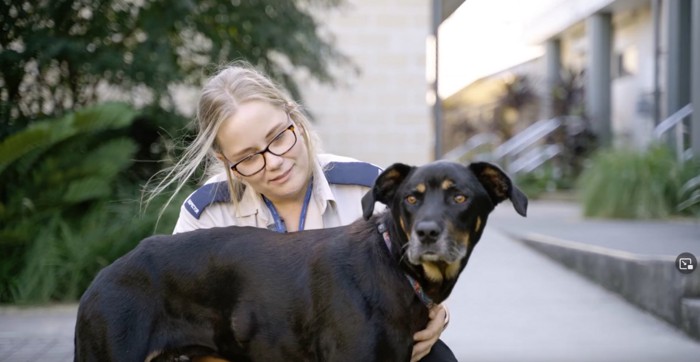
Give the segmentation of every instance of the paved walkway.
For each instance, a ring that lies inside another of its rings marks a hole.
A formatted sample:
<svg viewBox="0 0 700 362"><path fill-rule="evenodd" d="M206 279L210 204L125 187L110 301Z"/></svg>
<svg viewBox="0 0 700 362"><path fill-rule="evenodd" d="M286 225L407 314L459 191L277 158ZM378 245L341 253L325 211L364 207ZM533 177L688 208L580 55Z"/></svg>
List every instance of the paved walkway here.
<svg viewBox="0 0 700 362"><path fill-rule="evenodd" d="M36 361L67 362L73 360L73 338L77 305L58 305L42 308L29 308L7 307L0 308L0 362L21 362Z"/></svg>
<svg viewBox="0 0 700 362"><path fill-rule="evenodd" d="M628 252L639 255L670 256L674 258L683 252L690 252L700 257L700 219L677 219L668 221L646 220L627 220L589 219L583 218L579 205L570 202L550 201L536 201L530 203L527 219L507 211L508 204L499 205L494 215L498 222L491 225L500 230L526 238L530 235L544 235L549 237Z"/></svg>
<svg viewBox="0 0 700 362"><path fill-rule="evenodd" d="M639 309L616 294L610 292L518 242L504 236L498 229L505 227L514 212L502 204L488 222L487 229L447 304L451 311L452 321L443 338L461 361L696 361L700 355L700 344L669 324ZM537 204L530 211L537 212Z"/></svg>
<svg viewBox="0 0 700 362"><path fill-rule="evenodd" d="M621 249L675 256L683 250L700 254L700 224L690 222L638 223L637 228L624 221L582 221L574 204L533 202L527 219L521 218L506 204L499 206L490 219L484 235L448 302L453 321L442 337L462 361L691 361L700 357L700 344L669 324L641 310L619 297L506 236L503 232L535 232L561 238L578 238L581 242L604 243L607 239ZM64 305L47 308L0 308L0 361L17 362L41 360L62 362L72 360L72 343L76 305Z"/></svg>

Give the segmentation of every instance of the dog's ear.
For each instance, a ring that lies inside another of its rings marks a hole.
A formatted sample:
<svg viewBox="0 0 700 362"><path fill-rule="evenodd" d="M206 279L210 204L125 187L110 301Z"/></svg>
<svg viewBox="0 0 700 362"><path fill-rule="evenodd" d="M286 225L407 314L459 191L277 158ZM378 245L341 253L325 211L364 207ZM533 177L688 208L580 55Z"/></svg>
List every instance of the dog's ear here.
<svg viewBox="0 0 700 362"><path fill-rule="evenodd" d="M484 162L477 162L469 165L469 167L486 190L495 205L509 198L515 209L521 216L526 216L528 203L526 195L515 186L513 184L510 178L498 167L492 164Z"/></svg>
<svg viewBox="0 0 700 362"><path fill-rule="evenodd" d="M399 186L414 167L399 163L395 163L388 168L378 176L372 189L365 194L362 199L363 217L368 220L374 212L374 203L378 201L386 205L390 204Z"/></svg>

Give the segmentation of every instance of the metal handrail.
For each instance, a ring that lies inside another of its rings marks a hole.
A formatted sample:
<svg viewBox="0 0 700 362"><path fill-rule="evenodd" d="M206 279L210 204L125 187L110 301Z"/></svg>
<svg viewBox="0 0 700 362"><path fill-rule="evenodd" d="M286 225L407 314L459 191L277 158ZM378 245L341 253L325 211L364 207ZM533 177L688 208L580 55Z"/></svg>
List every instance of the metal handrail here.
<svg viewBox="0 0 700 362"><path fill-rule="evenodd" d="M476 159L499 163L509 171L514 170L517 172L523 170L532 170L548 160L556 156L561 150L557 147L547 147L536 150L532 150L526 154L517 158L514 157L539 142L545 137L559 128L564 122L561 117L537 121L506 141L499 145L485 157L481 157L475 156ZM498 140L497 136L491 133L482 133L474 136L467 140L463 145L456 147L444 155L443 159L454 160L458 160L465 155L481 146L488 144L495 145ZM509 165L509 159L513 159L513 165Z"/></svg>
<svg viewBox="0 0 700 362"><path fill-rule="evenodd" d="M693 113L693 109L691 103L686 105L661 122L654 128L653 134L656 139L660 138L668 131L679 124L686 117Z"/></svg>
<svg viewBox="0 0 700 362"><path fill-rule="evenodd" d="M675 128L675 151L677 160L682 163L692 157L692 150L690 154L684 149L683 138L684 127L682 121L693 113L692 103L686 105L661 122L654 128L653 134L654 138L658 140L662 138L665 133Z"/></svg>
<svg viewBox="0 0 700 362"><path fill-rule="evenodd" d="M490 144L493 145L497 144L500 139L496 134L488 132L486 133L480 133L471 137L463 144L459 146L454 148L448 152L442 157L445 159L455 161L459 160L461 157L478 148L484 145Z"/></svg>
<svg viewBox="0 0 700 362"><path fill-rule="evenodd" d="M537 121L502 144L494 150L494 159L502 159L510 155L516 154L526 149L557 129L562 123L559 118L554 118L550 119Z"/></svg>
<svg viewBox="0 0 700 362"><path fill-rule="evenodd" d="M545 145L540 148L531 150L511 163L508 168L508 172L515 174L523 171L526 172L530 172L561 153L561 147L556 144L548 144L550 145Z"/></svg>

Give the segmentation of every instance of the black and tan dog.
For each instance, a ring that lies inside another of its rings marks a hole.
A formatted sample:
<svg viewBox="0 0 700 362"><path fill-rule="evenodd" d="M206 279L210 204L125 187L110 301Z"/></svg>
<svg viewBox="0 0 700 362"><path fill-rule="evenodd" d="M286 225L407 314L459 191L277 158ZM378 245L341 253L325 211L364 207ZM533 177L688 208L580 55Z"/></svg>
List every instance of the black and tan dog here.
<svg viewBox="0 0 700 362"><path fill-rule="evenodd" d="M477 163L467 166L446 162L436 162L420 167L394 164L379 175L372 190L363 199L364 218L344 227L285 234L249 227L216 228L145 239L132 251L101 271L81 299L75 335L75 360L83 361L184 361L203 356L212 356L233 361L409 361L412 348L412 335L427 325L428 313L425 303L440 303L448 297L483 231L489 214L499 202L510 199L516 211L524 217L528 201L501 170L491 164ZM387 211L373 216L375 200L387 204Z"/></svg>

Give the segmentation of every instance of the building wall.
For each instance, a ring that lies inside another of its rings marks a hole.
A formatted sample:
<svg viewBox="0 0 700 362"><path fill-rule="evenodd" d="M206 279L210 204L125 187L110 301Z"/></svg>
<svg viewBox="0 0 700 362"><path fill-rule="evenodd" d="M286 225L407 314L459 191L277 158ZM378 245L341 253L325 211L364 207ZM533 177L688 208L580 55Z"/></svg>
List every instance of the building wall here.
<svg viewBox="0 0 700 362"><path fill-rule="evenodd" d="M691 9L697 11L699 1L681 2L677 0L666 0L659 2L648 0L540 0L532 2L531 6L539 8L524 17L523 37L533 44L547 44L549 49L561 54L562 68L577 71L587 70L589 60L587 56L590 39L586 30L587 19L599 12L612 14L611 95L610 114L614 145L641 148L647 147L652 140L654 126L686 103L689 96L697 104L697 82L689 81L697 62L688 65L693 49L687 50L699 43L687 38L688 31L694 31L693 24L700 15L683 13L685 5L692 4ZM466 117L472 112L465 112L462 108L473 108L479 105L453 99L448 105L456 111L453 118ZM698 116L684 121L686 127L692 120L691 131L700 127L696 127ZM462 91L473 86L483 87L483 79L466 85ZM560 50L546 42L553 39L560 40ZM655 40L655 26L658 26L658 38ZM478 54L480 50L475 48L472 53ZM700 140L698 132L694 140ZM660 5L656 14L654 8ZM681 143L688 144L687 138Z"/></svg>
<svg viewBox="0 0 700 362"><path fill-rule="evenodd" d="M430 0L350 0L343 8L321 13L319 18L323 23L324 28L335 38L337 47L357 64L361 73L357 74L343 67L337 87L322 85L299 74L301 90L304 96L304 105L312 115L325 151L364 160L385 167L395 162L422 164L432 160L434 136L431 110L426 101L426 39L430 31Z"/></svg>
<svg viewBox="0 0 700 362"><path fill-rule="evenodd" d="M580 22L560 34L561 44L561 61L562 67L575 70L582 70L586 68L586 57L587 47L585 29L584 23Z"/></svg>
<svg viewBox="0 0 700 362"><path fill-rule="evenodd" d="M653 95L654 63L653 40L653 22L651 8L649 2L639 2L637 7L631 8L611 9L612 13L613 31L611 69L612 67L611 118L614 143L618 146L645 147L650 141L654 125L653 114ZM585 21L582 20L563 31L559 35L562 46L562 67L580 70L586 68L588 42L585 27Z"/></svg>
<svg viewBox="0 0 700 362"><path fill-rule="evenodd" d="M650 6L646 6L635 10L614 14L613 21L614 34L613 41L612 121L615 143L619 145L641 147L646 146L650 140L654 125L653 114L653 79L654 75L653 24Z"/></svg>

